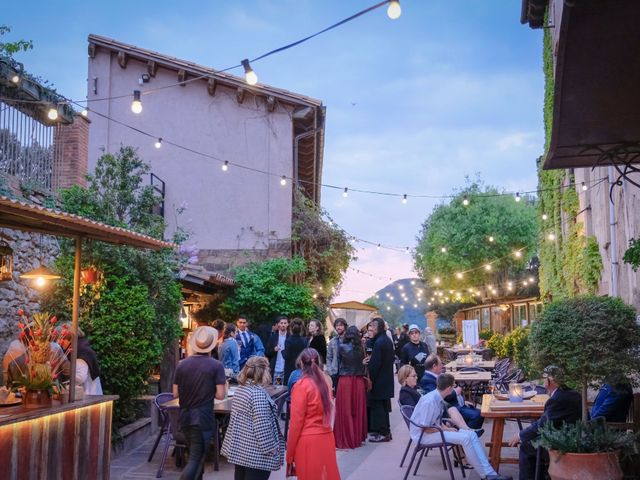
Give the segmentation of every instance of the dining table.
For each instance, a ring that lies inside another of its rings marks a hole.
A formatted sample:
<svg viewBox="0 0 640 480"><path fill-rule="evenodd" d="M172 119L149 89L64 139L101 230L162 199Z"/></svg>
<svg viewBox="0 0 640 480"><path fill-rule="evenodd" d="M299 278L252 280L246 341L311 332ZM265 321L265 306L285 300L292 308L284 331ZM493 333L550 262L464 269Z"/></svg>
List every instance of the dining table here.
<svg viewBox="0 0 640 480"><path fill-rule="evenodd" d="M458 359L449 362L445 365L446 371L451 371L459 369L466 367L478 367L482 368L486 370L494 370L496 362L493 360L485 360L477 361L471 364L466 363Z"/></svg>
<svg viewBox="0 0 640 480"><path fill-rule="evenodd" d="M448 372L454 376L456 383L488 382L492 379L492 374L488 371L463 371L459 370Z"/></svg>
<svg viewBox="0 0 640 480"><path fill-rule="evenodd" d="M504 427L506 419L524 420L534 420L540 418L544 412L544 406L549 398L547 394L539 394L530 399L518 403L501 400L489 394L484 394L482 400L481 415L486 419L492 419L493 423L491 441L486 444L489 448L489 461L492 466L497 472L500 464L518 464L518 458L510 457L502 458L501 453L502 447L509 447L508 443L503 441Z"/></svg>

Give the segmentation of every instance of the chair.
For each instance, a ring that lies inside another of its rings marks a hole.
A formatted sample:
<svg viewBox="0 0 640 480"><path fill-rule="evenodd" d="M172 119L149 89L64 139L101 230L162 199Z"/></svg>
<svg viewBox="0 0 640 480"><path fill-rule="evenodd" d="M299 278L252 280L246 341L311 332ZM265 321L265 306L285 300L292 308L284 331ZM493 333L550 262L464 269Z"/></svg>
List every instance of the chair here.
<svg viewBox="0 0 640 480"><path fill-rule="evenodd" d="M434 426L429 426L421 425L411 420L411 416L415 407L408 405L402 405L399 410L409 429L413 425L422 430L419 441L414 448L411 460L403 479L406 480L414 464L417 454L424 451L426 456L431 449L438 448L442 459L444 469L449 471L451 480L455 480L451 460L448 451L452 450L454 455L454 459L459 463L463 478L466 477L462 460L457 454L457 448L458 446L447 442L444 437L444 432L440 427ZM423 445L421 441L424 434L424 428L431 428L438 431L442 441ZM422 453L416 465L413 474L415 476L420 465L423 456Z"/></svg>
<svg viewBox="0 0 640 480"><path fill-rule="evenodd" d="M165 436L165 441L160 466L155 478L161 478L168 451L170 446L174 446L176 457L176 466L181 466L183 457L182 456L183 451L187 449L186 439L183 433L180 429L179 422L179 408L166 408L165 413L168 421L167 432Z"/></svg>
<svg viewBox="0 0 640 480"><path fill-rule="evenodd" d="M162 437L168 433L168 421L166 413L166 408L162 406L162 404L169 401L174 398L172 393L161 393L155 396L153 403L157 409L161 427L152 449L148 458L148 462L151 462L155 452L157 448Z"/></svg>
<svg viewBox="0 0 640 480"><path fill-rule="evenodd" d="M473 382L468 385L468 389L471 399L473 402L474 408L477 404L482 402L482 395L486 392L482 385L482 382ZM485 368L479 367L464 367L459 369L460 372L486 372Z"/></svg>
<svg viewBox="0 0 640 480"><path fill-rule="evenodd" d="M505 376L509 369L511 362L510 358L504 358L496 361L493 373L494 379L497 379Z"/></svg>

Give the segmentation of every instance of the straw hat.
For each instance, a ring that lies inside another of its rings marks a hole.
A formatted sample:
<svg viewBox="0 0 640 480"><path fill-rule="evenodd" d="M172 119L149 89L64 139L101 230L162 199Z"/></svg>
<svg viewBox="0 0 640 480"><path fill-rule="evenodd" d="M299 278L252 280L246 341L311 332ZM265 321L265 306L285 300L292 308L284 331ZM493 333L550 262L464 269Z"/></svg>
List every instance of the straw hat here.
<svg viewBox="0 0 640 480"><path fill-rule="evenodd" d="M218 334L217 330L208 326L200 326L192 334L190 338L190 344L191 348L194 353L209 353L216 345Z"/></svg>

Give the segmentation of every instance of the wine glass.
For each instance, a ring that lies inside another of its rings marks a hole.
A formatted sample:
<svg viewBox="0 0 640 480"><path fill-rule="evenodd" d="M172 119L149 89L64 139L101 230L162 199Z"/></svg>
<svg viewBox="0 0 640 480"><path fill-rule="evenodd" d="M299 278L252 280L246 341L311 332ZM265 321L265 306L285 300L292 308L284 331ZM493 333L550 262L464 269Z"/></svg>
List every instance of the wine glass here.
<svg viewBox="0 0 640 480"><path fill-rule="evenodd" d="M494 398L494 393L496 386L496 381L494 380L490 380L488 383L488 387L491 394L492 398Z"/></svg>

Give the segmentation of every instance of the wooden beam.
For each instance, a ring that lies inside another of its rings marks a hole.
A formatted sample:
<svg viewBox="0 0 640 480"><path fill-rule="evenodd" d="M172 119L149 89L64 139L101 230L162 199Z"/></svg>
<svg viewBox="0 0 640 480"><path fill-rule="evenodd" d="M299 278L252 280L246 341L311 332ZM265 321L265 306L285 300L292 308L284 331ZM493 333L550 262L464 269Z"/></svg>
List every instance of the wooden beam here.
<svg viewBox="0 0 640 480"><path fill-rule="evenodd" d="M246 91L243 87L238 87L236 93L236 99L239 104L241 104L244 102Z"/></svg>
<svg viewBox="0 0 640 480"><path fill-rule="evenodd" d="M127 65L128 59L127 53L123 51L119 51L117 55L117 58L119 66L123 69L125 69Z"/></svg>
<svg viewBox="0 0 640 480"><path fill-rule="evenodd" d="M154 60L149 60L147 63L147 70L149 74L151 77L155 77L157 72L158 66L157 62L153 61Z"/></svg>
<svg viewBox="0 0 640 480"><path fill-rule="evenodd" d="M186 75L186 71L183 69L179 69L177 77L178 77L178 81L180 84L180 86L184 87L185 85Z"/></svg>
<svg viewBox="0 0 640 480"><path fill-rule="evenodd" d="M214 96L215 94L218 83L216 79L213 77L209 77L207 84L207 89L208 93L210 96Z"/></svg>

